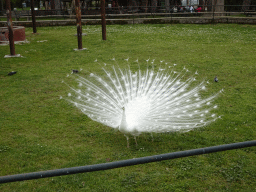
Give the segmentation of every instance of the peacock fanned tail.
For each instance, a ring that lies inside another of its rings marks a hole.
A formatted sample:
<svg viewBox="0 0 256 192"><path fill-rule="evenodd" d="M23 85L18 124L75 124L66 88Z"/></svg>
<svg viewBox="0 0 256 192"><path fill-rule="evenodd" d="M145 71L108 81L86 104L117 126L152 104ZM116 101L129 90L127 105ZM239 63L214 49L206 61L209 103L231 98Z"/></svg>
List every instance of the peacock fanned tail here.
<svg viewBox="0 0 256 192"><path fill-rule="evenodd" d="M205 90L207 82L203 81L197 85L195 77L190 77L184 80L185 76L189 73L185 67L181 73L176 72L166 65L164 68L152 69L147 68L145 71L139 70L133 74L129 66L124 70L119 67L112 66L111 70L108 70L103 66L104 76L99 76L93 73L86 77L83 77L76 74L77 87L71 87L71 92L67 100L72 103L86 115L93 120L115 129L119 129L122 132L136 136L144 132L154 132L159 133L177 131L187 131L204 126L216 120L218 117L213 111L218 107L213 102L221 91L215 94L205 98L201 98L201 92Z"/></svg>

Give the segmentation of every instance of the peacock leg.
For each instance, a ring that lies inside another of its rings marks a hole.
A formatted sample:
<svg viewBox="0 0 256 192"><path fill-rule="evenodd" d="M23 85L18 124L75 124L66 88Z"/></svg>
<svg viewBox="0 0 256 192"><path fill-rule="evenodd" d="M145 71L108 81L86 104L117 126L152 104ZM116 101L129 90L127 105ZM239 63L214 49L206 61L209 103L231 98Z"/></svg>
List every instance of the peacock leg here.
<svg viewBox="0 0 256 192"><path fill-rule="evenodd" d="M127 148L129 148L129 137L127 135L123 135L127 138Z"/></svg>
<svg viewBox="0 0 256 192"><path fill-rule="evenodd" d="M134 136L134 141L135 139L136 146L138 146L136 138L136 136Z"/></svg>
<svg viewBox="0 0 256 192"><path fill-rule="evenodd" d="M154 141L153 134L151 132L152 142Z"/></svg>

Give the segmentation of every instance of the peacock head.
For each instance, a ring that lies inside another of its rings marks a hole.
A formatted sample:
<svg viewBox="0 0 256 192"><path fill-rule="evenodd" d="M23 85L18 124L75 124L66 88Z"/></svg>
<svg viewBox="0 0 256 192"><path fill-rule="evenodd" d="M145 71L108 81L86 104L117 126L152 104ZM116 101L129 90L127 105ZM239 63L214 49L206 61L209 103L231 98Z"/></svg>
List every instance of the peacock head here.
<svg viewBox="0 0 256 192"><path fill-rule="evenodd" d="M124 106L121 108L122 110L123 115L125 112L126 111Z"/></svg>

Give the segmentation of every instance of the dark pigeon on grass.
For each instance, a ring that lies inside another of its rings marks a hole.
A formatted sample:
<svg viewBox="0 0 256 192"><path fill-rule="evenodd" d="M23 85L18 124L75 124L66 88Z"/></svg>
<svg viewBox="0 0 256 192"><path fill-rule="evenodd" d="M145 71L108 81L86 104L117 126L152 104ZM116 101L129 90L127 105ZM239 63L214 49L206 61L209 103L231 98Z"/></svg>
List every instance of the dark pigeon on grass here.
<svg viewBox="0 0 256 192"><path fill-rule="evenodd" d="M80 71L73 69L73 71L72 69L73 73L78 73Z"/></svg>
<svg viewBox="0 0 256 192"><path fill-rule="evenodd" d="M215 76L214 81L217 82L218 82L218 80L217 76Z"/></svg>

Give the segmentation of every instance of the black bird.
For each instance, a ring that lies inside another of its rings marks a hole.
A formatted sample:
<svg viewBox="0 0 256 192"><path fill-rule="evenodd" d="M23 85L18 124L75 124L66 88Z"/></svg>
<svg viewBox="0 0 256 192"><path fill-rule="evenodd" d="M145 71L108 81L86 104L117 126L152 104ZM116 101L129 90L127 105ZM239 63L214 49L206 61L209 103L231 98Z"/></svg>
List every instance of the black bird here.
<svg viewBox="0 0 256 192"><path fill-rule="evenodd" d="M8 73L9 76L13 75L17 73L16 71L13 71Z"/></svg>
<svg viewBox="0 0 256 192"><path fill-rule="evenodd" d="M215 76L214 81L217 82L218 82L218 80L217 76Z"/></svg>

